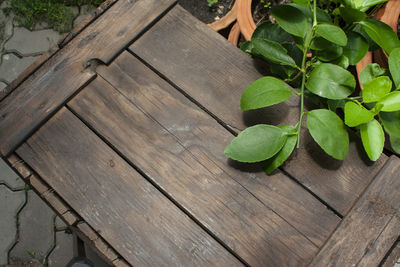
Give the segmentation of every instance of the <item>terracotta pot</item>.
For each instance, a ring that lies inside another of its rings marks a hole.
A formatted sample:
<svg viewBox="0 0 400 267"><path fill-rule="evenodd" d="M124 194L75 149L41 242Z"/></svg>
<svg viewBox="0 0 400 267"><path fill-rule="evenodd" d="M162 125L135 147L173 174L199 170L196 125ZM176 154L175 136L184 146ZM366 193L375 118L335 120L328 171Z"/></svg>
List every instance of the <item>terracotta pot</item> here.
<svg viewBox="0 0 400 267"><path fill-rule="evenodd" d="M217 32L223 29L224 29L234 22L237 18L237 1L236 1L231 10L223 17L217 21L214 22L207 25L210 27L215 31L217 31Z"/></svg>

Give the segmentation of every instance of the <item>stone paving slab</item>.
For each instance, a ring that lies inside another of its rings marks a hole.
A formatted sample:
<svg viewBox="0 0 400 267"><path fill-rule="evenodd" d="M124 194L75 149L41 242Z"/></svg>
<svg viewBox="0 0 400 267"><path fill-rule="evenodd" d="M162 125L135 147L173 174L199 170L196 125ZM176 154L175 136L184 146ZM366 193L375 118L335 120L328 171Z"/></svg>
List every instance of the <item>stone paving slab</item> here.
<svg viewBox="0 0 400 267"><path fill-rule="evenodd" d="M20 190L24 189L25 185L25 182L7 165L0 157L0 184L5 184L10 188L13 190Z"/></svg>
<svg viewBox="0 0 400 267"><path fill-rule="evenodd" d="M0 67L0 80L10 83L21 73L35 61L39 56L25 57L21 58L11 53L9 54L4 54L2 57L2 61Z"/></svg>
<svg viewBox="0 0 400 267"><path fill-rule="evenodd" d="M49 256L48 261L48 266L51 267L55 267L66 266L74 257L74 237L72 233L67 231L58 231L60 232L56 232L56 245L54 249Z"/></svg>
<svg viewBox="0 0 400 267"><path fill-rule="evenodd" d="M0 91L7 87L7 84L3 82L0 81Z"/></svg>
<svg viewBox="0 0 400 267"><path fill-rule="evenodd" d="M7 52L13 52L17 53L22 56L27 56L38 55L48 51L52 46L56 45L58 41L62 36L57 32L53 30L47 29L48 30L30 31L26 28L20 27L16 27L14 30L13 36L7 41L4 48Z"/></svg>
<svg viewBox="0 0 400 267"><path fill-rule="evenodd" d="M43 262L54 246L54 223L55 215L51 208L32 190L27 191L27 201L26 205L19 214L19 237L18 242L10 252L9 256L10 263L17 264L27 262L33 258Z"/></svg>
<svg viewBox="0 0 400 267"><path fill-rule="evenodd" d="M8 258L8 252L15 243L17 236L17 220L16 216L18 212L22 207L25 202L25 191L20 191L14 192L12 191L4 185L0 185L0 212L1 216L0 223L0 265L7 264Z"/></svg>

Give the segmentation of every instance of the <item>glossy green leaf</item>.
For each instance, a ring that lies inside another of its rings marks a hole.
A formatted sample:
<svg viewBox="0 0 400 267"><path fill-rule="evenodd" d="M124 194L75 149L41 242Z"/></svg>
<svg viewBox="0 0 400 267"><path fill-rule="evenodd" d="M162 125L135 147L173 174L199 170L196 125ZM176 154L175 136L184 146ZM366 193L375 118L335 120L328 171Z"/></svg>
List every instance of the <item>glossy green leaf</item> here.
<svg viewBox="0 0 400 267"><path fill-rule="evenodd" d="M349 60L350 65L356 65L365 55L368 51L369 46L368 45L368 44L360 34L354 32L350 32L348 35L348 41L347 45L343 48L343 55L347 57Z"/></svg>
<svg viewBox="0 0 400 267"><path fill-rule="evenodd" d="M290 38L290 34L289 34L281 28L278 24L274 24L267 20L260 24L255 30L252 36L252 39L257 38L261 39L265 39L276 42L281 43L289 39Z"/></svg>
<svg viewBox="0 0 400 267"><path fill-rule="evenodd" d="M311 7L307 7L291 3L288 4L288 6L291 6L296 8L300 10L306 17L310 24L314 23L313 22L313 14L310 8ZM317 7L316 14L317 12L317 21L320 23L332 23L331 19L328 13L321 9Z"/></svg>
<svg viewBox="0 0 400 267"><path fill-rule="evenodd" d="M363 145L366 152L371 161L375 161L379 158L382 153L384 146L385 138L383 130L379 122L375 119L360 126L360 132Z"/></svg>
<svg viewBox="0 0 400 267"><path fill-rule="evenodd" d="M241 110L247 110L256 109L273 105L284 101L290 98L292 92L288 85L282 81L278 79L273 77L267 76L268 77L263 77L255 81L249 85L242 95L240 102Z"/></svg>
<svg viewBox="0 0 400 267"><path fill-rule="evenodd" d="M340 117L333 112L329 110L323 109L316 109L308 112L307 119L307 125L311 135L321 148L329 155L336 159L340 160L344 160L348 154L349 146L349 137L344 124Z"/></svg>
<svg viewBox="0 0 400 267"><path fill-rule="evenodd" d="M330 99L343 99L347 97L354 91L356 83L354 76L348 71L336 65L327 63L323 63L314 68L314 69L311 73L306 85L307 89L313 93L322 97Z"/></svg>
<svg viewBox="0 0 400 267"><path fill-rule="evenodd" d="M381 111L389 112L396 111L400 110L400 91L394 91L381 98L377 104L378 105L379 104L383 105Z"/></svg>
<svg viewBox="0 0 400 267"><path fill-rule="evenodd" d="M320 36L331 42L341 46L345 46L347 43L347 37L344 31L339 27L335 25L331 24L324 23L322 24L318 24L315 28L315 33Z"/></svg>
<svg viewBox="0 0 400 267"><path fill-rule="evenodd" d="M247 41L243 43L240 47L240 49L244 52L249 53L247 54L252 54L253 45L252 45L251 41Z"/></svg>
<svg viewBox="0 0 400 267"><path fill-rule="evenodd" d="M270 158L279 152L286 142L287 136L286 132L279 128L271 125L260 124L248 128L243 131L236 137L232 141L225 149L224 152L226 156L237 161L244 162L259 162Z"/></svg>
<svg viewBox="0 0 400 267"><path fill-rule="evenodd" d="M395 48L390 54L388 61L390 73L393 79L396 89L400 89L400 48Z"/></svg>
<svg viewBox="0 0 400 267"><path fill-rule="evenodd" d="M392 83L389 77L385 76L381 76L374 79L365 84L362 93L363 101L366 103L370 103L379 101L381 98L390 93L392 87Z"/></svg>
<svg viewBox="0 0 400 267"><path fill-rule="evenodd" d="M397 112L381 112L380 114L380 118L385 130L388 134L390 138L390 143L392 148L396 153L400 154L400 111L395 111Z"/></svg>
<svg viewBox="0 0 400 267"><path fill-rule="evenodd" d="M299 5L306 6L308 6L310 4L310 0L292 0L293 2Z"/></svg>
<svg viewBox="0 0 400 267"><path fill-rule="evenodd" d="M370 37L371 39L384 49L387 54L391 53L394 48L400 47L400 42L396 34L391 27L384 23L380 21L373 19L366 19L366 20L359 22L362 26L365 31Z"/></svg>
<svg viewBox="0 0 400 267"><path fill-rule="evenodd" d="M329 48L332 44L332 43L325 39L321 37L317 37L313 38L310 48L313 50L320 51Z"/></svg>
<svg viewBox="0 0 400 267"><path fill-rule="evenodd" d="M382 68L376 63L373 63L368 65L361 71L360 78L361 84L366 84L372 80L380 76L384 75L386 71Z"/></svg>
<svg viewBox="0 0 400 267"><path fill-rule="evenodd" d="M359 8L362 11L367 11L369 8L378 4L379 4L389 1L387 0L364 0Z"/></svg>
<svg viewBox="0 0 400 267"><path fill-rule="evenodd" d="M350 127L354 127L368 122L374 119L375 114L364 107L360 104L349 101L345 105L344 111L345 119L345 124L349 126Z"/></svg>
<svg viewBox="0 0 400 267"><path fill-rule="evenodd" d="M318 59L324 62L328 62L332 61L341 57L343 53L343 47L339 46L335 44L331 43L331 45L325 49L321 51L316 51L315 54Z"/></svg>
<svg viewBox="0 0 400 267"><path fill-rule="evenodd" d="M285 144L279 152L273 157L262 164L264 170L267 174L271 174L274 170L283 164L289 157L293 151L296 145L297 141L297 135L290 135L292 136L288 136ZM287 126L281 125L283 126L277 126L289 134L292 133L296 133L296 128L292 126Z"/></svg>
<svg viewBox="0 0 400 267"><path fill-rule="evenodd" d="M252 43L254 47L264 58L273 63L286 65L291 66L296 66L296 64L294 60L287 53L287 51L283 46L276 42L263 39L256 38L252 40Z"/></svg>
<svg viewBox="0 0 400 267"><path fill-rule="evenodd" d="M302 38L311 32L312 25L303 12L298 8L292 5L283 4L285 5L281 5L273 6L271 9L272 14L280 26L287 32L291 34Z"/></svg>
<svg viewBox="0 0 400 267"><path fill-rule="evenodd" d="M360 21L364 20L367 16L364 12L358 10L350 7L340 7L340 13L342 17L347 23L351 23Z"/></svg>
<svg viewBox="0 0 400 267"><path fill-rule="evenodd" d="M372 40L368 34L366 33L361 24L356 24L352 30L353 31L359 34L365 39L368 44L369 48L368 50L370 51L374 51L380 49L380 46Z"/></svg>
<svg viewBox="0 0 400 267"><path fill-rule="evenodd" d="M350 65L349 60L346 56L342 55L342 56L332 62L332 63L341 67L345 69L347 69L349 66Z"/></svg>

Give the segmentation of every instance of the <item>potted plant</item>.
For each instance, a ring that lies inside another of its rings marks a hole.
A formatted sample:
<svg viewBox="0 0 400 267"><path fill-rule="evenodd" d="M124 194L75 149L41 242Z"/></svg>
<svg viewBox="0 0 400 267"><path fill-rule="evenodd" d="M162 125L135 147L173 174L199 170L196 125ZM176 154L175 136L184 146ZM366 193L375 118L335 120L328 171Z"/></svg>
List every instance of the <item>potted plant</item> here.
<svg viewBox="0 0 400 267"><path fill-rule="evenodd" d="M225 156L241 162L263 162L266 172L270 173L282 164L301 143L300 137L303 126L307 128L314 140L327 154L336 159L344 160L348 152L349 144L348 130L359 132L366 153L372 162L377 160L382 153L385 141L385 130L389 135L392 146L395 151L400 151L400 80L400 41L394 31L387 24L367 16L364 12L380 1L348 1L335 2L333 17L318 7L316 0L293 0L294 3L278 5L270 8L277 25L267 21L258 26L249 40L242 45L241 49L253 56L268 62L272 75L260 78L249 85L242 95L240 105L243 110L258 109L286 101L293 93L300 97L300 109L298 122L294 125L271 125L261 124L249 127L239 134L225 149ZM389 68L385 69L376 64L370 64L365 67L360 75L360 82L364 89L360 94L356 93L356 78L347 68L356 65L373 45L381 47L388 56ZM304 104L306 98L314 102L319 108L307 111ZM303 118L307 122L303 125Z"/></svg>

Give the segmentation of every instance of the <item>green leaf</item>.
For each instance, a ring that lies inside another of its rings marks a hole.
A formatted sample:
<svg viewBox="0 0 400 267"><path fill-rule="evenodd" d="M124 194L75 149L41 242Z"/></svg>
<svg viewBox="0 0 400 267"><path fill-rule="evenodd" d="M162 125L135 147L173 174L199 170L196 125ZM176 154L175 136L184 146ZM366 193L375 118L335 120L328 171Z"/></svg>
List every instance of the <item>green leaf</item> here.
<svg viewBox="0 0 400 267"><path fill-rule="evenodd" d="M346 22L350 24L351 23L360 21L364 20L367 16L364 12L358 10L350 7L340 7L340 13L342 17L345 21Z"/></svg>
<svg viewBox="0 0 400 267"><path fill-rule="evenodd" d="M293 2L299 5L304 6L308 6L310 4L310 0L292 0Z"/></svg>
<svg viewBox="0 0 400 267"><path fill-rule="evenodd" d="M343 54L343 49L342 47L335 44L331 43L331 45L327 48L321 51L316 51L315 54L318 59L322 61L327 62L337 59Z"/></svg>
<svg viewBox="0 0 400 267"><path fill-rule="evenodd" d="M376 78L385 74L385 69L381 68L377 63L373 63L368 65L361 71L360 78L361 84L367 84L367 83L375 78Z"/></svg>
<svg viewBox="0 0 400 267"><path fill-rule="evenodd" d="M368 122L374 119L375 114L364 107L360 104L349 101L345 105L344 111L345 117L345 124L349 126L350 127L354 127Z"/></svg>
<svg viewBox="0 0 400 267"><path fill-rule="evenodd" d="M280 26L287 32L295 36L303 38L309 33L311 32L312 25L303 12L297 7L290 5L285 4L283 5L272 6L271 10L272 14Z"/></svg>
<svg viewBox="0 0 400 267"><path fill-rule="evenodd" d="M346 56L342 55L342 56L332 62L332 63L337 65L345 69L347 69L349 66L349 60Z"/></svg>
<svg viewBox="0 0 400 267"><path fill-rule="evenodd" d="M310 48L313 50L320 51L329 48L332 44L332 43L325 39L321 37L317 37L313 38Z"/></svg>
<svg viewBox="0 0 400 267"><path fill-rule="evenodd" d="M385 138L383 130L379 122L375 119L360 126L360 132L363 145L366 152L371 161L375 161L379 158L382 153L384 146Z"/></svg>
<svg viewBox="0 0 400 267"><path fill-rule="evenodd" d="M392 87L392 83L389 77L385 76L381 76L374 79L370 81L366 84L364 84L364 88L362 92L363 101L366 103L370 103L379 101L381 98L390 93Z"/></svg>
<svg viewBox="0 0 400 267"><path fill-rule="evenodd" d="M374 51L380 49L380 46L372 40L368 34L366 33L361 24L356 24L352 30L353 31L361 35L367 42L369 47L369 51Z"/></svg>
<svg viewBox="0 0 400 267"><path fill-rule="evenodd" d="M284 101L290 98L292 92L288 85L282 81L276 78L269 76L263 77L255 81L249 85L242 95L240 102L241 110L248 110L261 108L273 105Z"/></svg>
<svg viewBox="0 0 400 267"><path fill-rule="evenodd" d="M360 8L361 11L367 11L369 8L378 4L379 4L389 1L387 0L364 0L359 8Z"/></svg>
<svg viewBox="0 0 400 267"><path fill-rule="evenodd" d="M340 46L345 46L347 43L347 37L345 33L340 27L331 24L327 24L325 23L323 24L318 24L315 28L315 30L316 34L326 39L327 40Z"/></svg>
<svg viewBox="0 0 400 267"><path fill-rule="evenodd" d="M390 138L390 143L392 148L396 153L400 154L400 111L395 111L397 112L381 112L380 114L380 118L385 130L388 134Z"/></svg>
<svg viewBox="0 0 400 267"><path fill-rule="evenodd" d="M400 48L395 48L390 54L388 61L390 73L392 77L396 87L396 89L400 89Z"/></svg>
<svg viewBox="0 0 400 267"><path fill-rule="evenodd" d="M316 109L308 112L307 119L307 125L311 135L321 148L329 155L336 159L340 160L344 160L348 154L349 146L349 137L344 124L340 117L333 112L329 110L323 109Z"/></svg>
<svg viewBox="0 0 400 267"><path fill-rule="evenodd" d="M333 64L323 63L314 68L314 69L311 73L306 85L307 89L313 93L322 97L330 99L343 99L349 96L354 91L356 83L354 76L348 71L340 67Z"/></svg>
<svg viewBox="0 0 400 267"><path fill-rule="evenodd" d="M273 157L262 164L264 170L267 174L271 174L274 170L283 164L289 157L293 151L296 145L297 141L297 135L290 135L292 136L288 136L285 144L279 152ZM283 125L281 126L277 126L289 134L292 133L296 133L296 128L292 126L287 126Z"/></svg>
<svg viewBox="0 0 400 267"><path fill-rule="evenodd" d="M288 135L281 129L276 126L261 124L247 128L236 137L232 141L224 150L225 155L230 158L242 162L259 162L268 159L272 157L281 150L285 143Z"/></svg>
<svg viewBox="0 0 400 267"><path fill-rule="evenodd" d="M282 29L278 24L274 24L267 20L260 24L255 30L252 36L252 39L256 38L265 39L276 42L281 43L289 39L290 38L290 34L289 34Z"/></svg>
<svg viewBox="0 0 400 267"><path fill-rule="evenodd" d="M348 41L347 45L343 48L343 55L347 57L349 60L350 65L356 65L365 55L368 51L368 47L369 48L368 44L361 35L355 32L350 32L348 35Z"/></svg>
<svg viewBox="0 0 400 267"><path fill-rule="evenodd" d="M295 61L287 54L287 51L283 46L276 42L263 39L256 38L252 40L252 42L254 47L264 58L273 63L286 65L295 67L296 65Z"/></svg>
<svg viewBox="0 0 400 267"><path fill-rule="evenodd" d="M396 111L400 110L400 91L394 91L381 98L377 104L378 105L379 104L383 105L381 111L389 112Z"/></svg>
<svg viewBox="0 0 400 267"><path fill-rule="evenodd" d="M365 31L370 37L371 39L384 49L387 54L391 53L394 48L400 47L400 42L396 34L391 27L384 23L380 21L373 19L366 19L366 20L359 22L362 26Z"/></svg>
<svg viewBox="0 0 400 267"><path fill-rule="evenodd" d="M240 47L240 49L244 52L249 53L247 54L252 54L253 45L252 45L251 41L247 41L243 43Z"/></svg>

